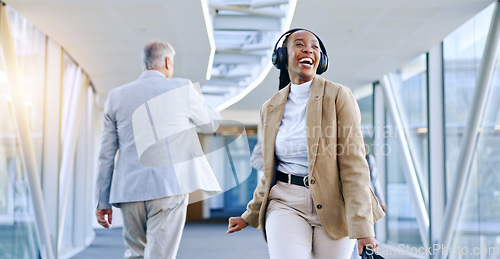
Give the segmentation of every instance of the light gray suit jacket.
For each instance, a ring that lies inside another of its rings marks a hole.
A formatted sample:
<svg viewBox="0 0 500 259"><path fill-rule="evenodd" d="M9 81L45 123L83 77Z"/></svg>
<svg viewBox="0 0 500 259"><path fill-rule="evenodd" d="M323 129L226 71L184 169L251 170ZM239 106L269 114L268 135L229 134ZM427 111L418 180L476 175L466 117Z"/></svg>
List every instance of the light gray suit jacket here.
<svg viewBox="0 0 500 259"><path fill-rule="evenodd" d="M99 157L98 179L96 185L97 209L109 208L113 205L119 207L119 203L151 200L193 192L198 189L210 191L221 191L208 163L202 152L195 129L198 125L205 132L215 132L218 127L218 115L204 103L202 95L195 89L190 80L177 78L166 78L159 71L149 70L143 72L138 79L110 91L104 110L104 120ZM197 154L183 161L171 156L184 153ZM161 149L147 148L154 142L156 147L161 146ZM178 142L186 142L185 139L189 139L190 144L183 144ZM118 157L115 168L115 157L118 151Z"/></svg>

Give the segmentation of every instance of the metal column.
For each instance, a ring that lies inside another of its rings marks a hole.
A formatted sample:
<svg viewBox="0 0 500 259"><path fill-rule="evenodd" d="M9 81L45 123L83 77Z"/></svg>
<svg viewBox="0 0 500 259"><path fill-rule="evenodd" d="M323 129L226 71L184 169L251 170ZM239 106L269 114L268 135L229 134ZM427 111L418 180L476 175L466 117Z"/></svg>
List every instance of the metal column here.
<svg viewBox="0 0 500 259"><path fill-rule="evenodd" d="M429 145L428 149L429 155L429 197L433 197L429 201L430 235L429 239L432 244L436 243L440 237L444 214L446 190L445 179L445 145L444 141L445 137L444 120L444 98L443 75L443 58L442 43L430 49L428 56L428 105Z"/></svg>
<svg viewBox="0 0 500 259"><path fill-rule="evenodd" d="M374 84L373 91L373 95L374 99L373 103L374 121L374 152L376 163L379 179L382 184L383 193L387 196L386 175L386 146L384 134L385 124L384 95L382 87L378 84ZM387 216L379 220L375 226L377 235L377 240L382 243L383 242L387 242Z"/></svg>

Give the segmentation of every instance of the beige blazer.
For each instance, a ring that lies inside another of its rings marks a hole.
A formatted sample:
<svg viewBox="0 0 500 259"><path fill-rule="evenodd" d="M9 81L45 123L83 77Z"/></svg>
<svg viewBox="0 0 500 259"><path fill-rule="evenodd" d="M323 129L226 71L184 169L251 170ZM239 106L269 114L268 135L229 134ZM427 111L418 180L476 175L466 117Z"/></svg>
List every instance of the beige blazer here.
<svg viewBox="0 0 500 259"><path fill-rule="evenodd" d="M360 114L358 105L350 90L346 87L326 80L316 74L312 81L306 114L306 123L308 150L308 163L310 186L310 191L323 227L330 237L337 240L348 236L353 239L374 236L374 223L385 215L370 187L370 177L369 170L365 157L364 143L360 126ZM264 160L264 174L255 190L254 195L242 217L247 223L256 228L262 227L265 237L265 216L267 209L270 189L276 183L275 174L276 170L275 155L275 142L290 88L290 83L260 107L262 152Z"/></svg>

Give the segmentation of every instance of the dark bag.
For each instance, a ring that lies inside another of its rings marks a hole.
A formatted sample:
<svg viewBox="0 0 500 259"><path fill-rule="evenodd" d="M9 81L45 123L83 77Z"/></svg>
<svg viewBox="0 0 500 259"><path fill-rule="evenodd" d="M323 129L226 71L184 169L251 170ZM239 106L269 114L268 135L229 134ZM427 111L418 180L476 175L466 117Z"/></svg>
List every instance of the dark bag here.
<svg viewBox="0 0 500 259"><path fill-rule="evenodd" d="M361 257L363 259L383 259L385 258L378 254L377 254L369 247L365 246L363 249L363 251Z"/></svg>

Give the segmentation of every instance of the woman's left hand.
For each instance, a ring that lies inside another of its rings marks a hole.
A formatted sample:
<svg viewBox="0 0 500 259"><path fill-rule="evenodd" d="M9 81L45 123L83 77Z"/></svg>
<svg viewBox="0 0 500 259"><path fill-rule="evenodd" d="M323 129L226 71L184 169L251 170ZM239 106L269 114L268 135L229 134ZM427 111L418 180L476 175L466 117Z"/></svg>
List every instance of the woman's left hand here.
<svg viewBox="0 0 500 259"><path fill-rule="evenodd" d="M379 244L377 240L373 237L368 237L364 238L361 238L357 239L358 245L358 254L361 256L363 249L366 246L368 246L374 250L378 247Z"/></svg>

